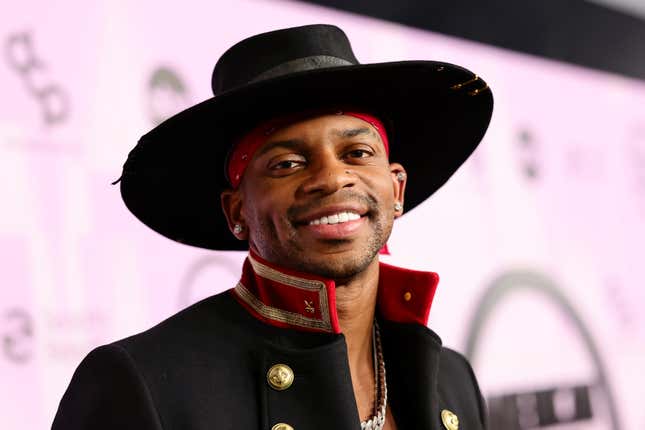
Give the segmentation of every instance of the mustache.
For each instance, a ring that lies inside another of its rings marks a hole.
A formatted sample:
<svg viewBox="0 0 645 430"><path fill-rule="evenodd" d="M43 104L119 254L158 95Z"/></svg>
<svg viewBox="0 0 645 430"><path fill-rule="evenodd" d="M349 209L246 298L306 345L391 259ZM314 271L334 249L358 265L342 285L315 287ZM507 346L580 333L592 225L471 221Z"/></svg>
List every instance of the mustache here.
<svg viewBox="0 0 645 430"><path fill-rule="evenodd" d="M333 204L356 203L367 207L369 213L377 212L379 209L378 201L371 195L366 195L350 190L346 190L335 193L333 198L321 199L317 199L310 202L293 206L287 209L287 218L292 221L300 219L309 213Z"/></svg>

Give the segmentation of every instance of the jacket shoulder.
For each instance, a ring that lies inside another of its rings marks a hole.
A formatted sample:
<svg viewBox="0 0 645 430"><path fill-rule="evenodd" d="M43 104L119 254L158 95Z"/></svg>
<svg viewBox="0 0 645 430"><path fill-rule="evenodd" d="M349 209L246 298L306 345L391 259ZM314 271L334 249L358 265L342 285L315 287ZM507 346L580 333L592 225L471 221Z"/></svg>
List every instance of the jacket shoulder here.
<svg viewBox="0 0 645 430"><path fill-rule="evenodd" d="M134 362L127 352L118 345L105 345L92 350L78 366L67 389L62 398L52 426L53 430L63 429L68 430L93 428L98 430L115 428L130 429L155 430L162 429L160 419L152 400L151 395Z"/></svg>
<svg viewBox="0 0 645 430"><path fill-rule="evenodd" d="M194 428L197 422L216 422L215 415L240 408L240 398L247 399L248 407L253 407L253 400L248 400L250 393L254 392L252 375L242 374L242 369L254 368L253 354L248 353L258 341L252 318L227 291L201 301L181 311L146 331L100 347L90 352L77 369L59 407L53 429L97 429L112 428L158 430L169 425L174 428ZM242 428L256 428L257 417L251 413L236 416L235 423ZM200 408L197 413L194 405L203 405L206 401L216 404L218 408ZM232 421L228 424L219 420L222 428L232 428ZM228 387L222 391L216 387Z"/></svg>

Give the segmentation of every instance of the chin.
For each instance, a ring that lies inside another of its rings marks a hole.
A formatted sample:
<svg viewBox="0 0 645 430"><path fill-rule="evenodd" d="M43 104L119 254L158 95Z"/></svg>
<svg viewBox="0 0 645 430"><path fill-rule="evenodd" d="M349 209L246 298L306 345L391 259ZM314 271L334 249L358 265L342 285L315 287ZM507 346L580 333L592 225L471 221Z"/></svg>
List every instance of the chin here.
<svg viewBox="0 0 645 430"><path fill-rule="evenodd" d="M303 260L302 256L293 259L292 261L298 264L297 270L335 280L351 278L367 269L376 257L380 248L368 247L370 248L364 248L359 252L355 249L351 249L345 252L331 253L327 253L316 256L311 256Z"/></svg>

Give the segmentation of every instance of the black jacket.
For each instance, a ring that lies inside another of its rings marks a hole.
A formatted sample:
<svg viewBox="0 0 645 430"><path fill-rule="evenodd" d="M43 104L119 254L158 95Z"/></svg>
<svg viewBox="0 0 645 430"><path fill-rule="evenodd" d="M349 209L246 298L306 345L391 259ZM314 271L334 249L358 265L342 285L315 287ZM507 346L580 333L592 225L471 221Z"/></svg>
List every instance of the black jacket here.
<svg viewBox="0 0 645 430"><path fill-rule="evenodd" d="M268 325L251 316L235 299L231 290L197 303L145 332L93 350L78 367L62 399L52 427L56 430L94 429L182 430L269 429L279 421L289 424L296 430L358 430L360 425L349 372L346 343L343 334L302 332ZM399 429L443 429L441 411L446 408L458 416L460 429L472 430L485 429L485 409L471 367L461 355L441 346L441 341L435 333L420 324L401 324L379 319L387 375L389 403ZM289 364L296 375L291 387L284 391L274 391L266 381L267 369L277 363Z"/></svg>

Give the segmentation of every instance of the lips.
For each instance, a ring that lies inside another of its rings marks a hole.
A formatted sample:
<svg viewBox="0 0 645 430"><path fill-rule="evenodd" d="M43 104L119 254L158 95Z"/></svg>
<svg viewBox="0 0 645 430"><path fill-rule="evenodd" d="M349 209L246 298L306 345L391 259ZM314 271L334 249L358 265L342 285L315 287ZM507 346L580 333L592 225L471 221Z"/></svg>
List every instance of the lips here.
<svg viewBox="0 0 645 430"><path fill-rule="evenodd" d="M335 225L357 220L362 217L368 214L369 211L367 206L356 202L349 202L351 203L334 204L307 210L295 217L295 225Z"/></svg>
<svg viewBox="0 0 645 430"><path fill-rule="evenodd" d="M345 204L341 205L327 206L312 212L306 215L297 223L300 227L301 234L306 234L318 239L329 240L341 240L353 238L366 223L367 219L368 209L357 204Z"/></svg>
<svg viewBox="0 0 645 430"><path fill-rule="evenodd" d="M351 211L343 211L327 216L323 216L319 218L309 221L309 225L328 225L341 224L346 222L360 219L361 215L355 212Z"/></svg>
<svg viewBox="0 0 645 430"><path fill-rule="evenodd" d="M350 240L356 238L367 221L367 217L359 217L357 219L340 222L333 224L321 224L308 224L301 226L300 230L301 234L323 240Z"/></svg>

